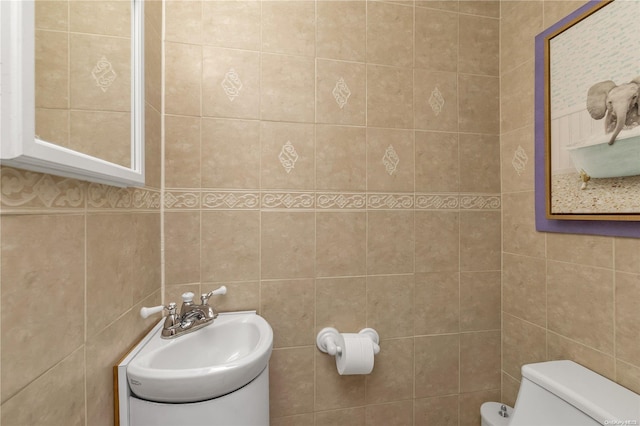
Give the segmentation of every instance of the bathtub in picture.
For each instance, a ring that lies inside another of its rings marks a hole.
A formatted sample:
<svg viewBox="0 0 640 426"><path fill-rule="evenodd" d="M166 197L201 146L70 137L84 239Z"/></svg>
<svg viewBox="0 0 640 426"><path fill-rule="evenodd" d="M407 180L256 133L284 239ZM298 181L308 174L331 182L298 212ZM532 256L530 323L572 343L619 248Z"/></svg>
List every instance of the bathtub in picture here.
<svg viewBox="0 0 640 426"><path fill-rule="evenodd" d="M583 171L592 178L603 178L620 177L640 175L640 125L631 129L621 131L613 145L608 144L611 136L606 134L591 136L582 142L565 148L569 153L577 172Z"/></svg>

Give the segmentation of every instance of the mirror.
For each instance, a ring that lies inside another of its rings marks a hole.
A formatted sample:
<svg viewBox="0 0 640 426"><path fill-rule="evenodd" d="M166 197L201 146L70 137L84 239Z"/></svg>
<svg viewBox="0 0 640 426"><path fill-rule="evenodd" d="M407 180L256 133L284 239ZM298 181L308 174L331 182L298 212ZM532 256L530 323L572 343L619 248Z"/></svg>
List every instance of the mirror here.
<svg viewBox="0 0 640 426"><path fill-rule="evenodd" d="M143 0L100 0L40 0L2 2L0 11L2 55L0 63L2 78L0 163L22 168L119 186L139 186L144 184Z"/></svg>

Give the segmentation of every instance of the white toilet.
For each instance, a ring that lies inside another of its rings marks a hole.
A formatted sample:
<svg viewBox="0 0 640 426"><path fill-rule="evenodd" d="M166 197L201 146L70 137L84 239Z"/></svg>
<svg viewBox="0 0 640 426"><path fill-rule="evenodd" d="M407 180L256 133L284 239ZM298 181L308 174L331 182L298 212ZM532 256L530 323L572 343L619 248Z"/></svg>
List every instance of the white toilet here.
<svg viewBox="0 0 640 426"><path fill-rule="evenodd" d="M640 425L640 395L635 393L572 361L562 360L525 365L522 368L522 380L514 409L505 406L505 410L501 410L501 404L493 402L484 403L481 408L482 426L559 426ZM508 416L501 415L506 411Z"/></svg>
<svg viewBox="0 0 640 426"><path fill-rule="evenodd" d="M513 408L504 404L496 402L484 402L481 407L481 426L508 426L513 414Z"/></svg>

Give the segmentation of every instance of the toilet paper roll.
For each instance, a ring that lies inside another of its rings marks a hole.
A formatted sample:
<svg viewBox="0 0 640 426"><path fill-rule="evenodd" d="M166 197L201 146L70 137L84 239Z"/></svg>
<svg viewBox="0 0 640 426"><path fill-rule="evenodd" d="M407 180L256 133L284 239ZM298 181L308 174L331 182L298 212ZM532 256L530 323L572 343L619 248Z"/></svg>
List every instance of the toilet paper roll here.
<svg viewBox="0 0 640 426"><path fill-rule="evenodd" d="M340 375L349 375L368 374L372 371L374 364L374 349L372 340L368 337L355 333L341 333L338 338L339 342L335 342L342 348L341 354L336 354L336 363L337 369Z"/></svg>

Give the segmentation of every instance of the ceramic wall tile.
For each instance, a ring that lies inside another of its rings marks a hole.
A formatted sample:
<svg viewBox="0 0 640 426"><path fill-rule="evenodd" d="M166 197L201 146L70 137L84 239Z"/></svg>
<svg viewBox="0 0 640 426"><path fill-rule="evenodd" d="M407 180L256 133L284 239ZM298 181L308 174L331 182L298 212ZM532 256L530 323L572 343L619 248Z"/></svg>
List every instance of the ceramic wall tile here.
<svg viewBox="0 0 640 426"><path fill-rule="evenodd" d="M414 300L414 334L423 335L460 332L460 278L458 272L432 272L430 273L415 273Z"/></svg>
<svg viewBox="0 0 640 426"><path fill-rule="evenodd" d="M315 130L313 124L271 122L262 122L260 130L261 154L261 184L263 188L313 190L315 183Z"/></svg>
<svg viewBox="0 0 640 426"><path fill-rule="evenodd" d="M133 214L129 213L115 214L102 213L88 215L87 220L87 290L86 302L87 308L87 336L93 336L99 332L129 309L133 303L133 266L130 259L137 257L134 248L135 231ZM105 263L112 266L104 269Z"/></svg>
<svg viewBox="0 0 640 426"><path fill-rule="evenodd" d="M413 275L392 275L388 276L367 276L367 325L377 330L379 334L386 338L405 337L413 335L413 314L414 280Z"/></svg>
<svg viewBox="0 0 640 426"><path fill-rule="evenodd" d="M482 390L499 389L501 384L500 363L501 359L500 350L500 330L492 331L469 333L462 333L460 336L460 391L464 393L481 391Z"/></svg>
<svg viewBox="0 0 640 426"><path fill-rule="evenodd" d="M414 21L413 8L402 5L380 2L367 2L367 62L371 63L411 68L413 64L413 25Z"/></svg>
<svg viewBox="0 0 640 426"><path fill-rule="evenodd" d="M459 31L458 14L443 10L425 9L418 7L415 12L415 67L434 71L444 71L457 72L459 42ZM418 2L422 7L426 2ZM444 4L453 2L440 2Z"/></svg>
<svg viewBox="0 0 640 426"><path fill-rule="evenodd" d="M69 1L40 1L35 3L35 29L42 29L62 31L68 31Z"/></svg>
<svg viewBox="0 0 640 426"><path fill-rule="evenodd" d="M587 265L605 268L613 268L613 259L614 241L608 237L574 234L565 235L552 233L547 236L547 258L553 260Z"/></svg>
<svg viewBox="0 0 640 426"><path fill-rule="evenodd" d="M454 133L415 131L415 179L416 191L425 192L458 192L460 188L460 158L458 134Z"/></svg>
<svg viewBox="0 0 640 426"><path fill-rule="evenodd" d="M501 74L511 70L525 61L533 57L534 53L534 37L544 29L543 22L543 1L535 0L530 0L522 2L514 1L501 2L501 21L500 42L501 48L500 52Z"/></svg>
<svg viewBox="0 0 640 426"><path fill-rule="evenodd" d="M531 106L534 102L534 61L531 59L519 65L511 71L503 74L500 83L500 106L502 113L500 123L502 132L507 132L522 128L526 126L530 126L534 124L534 115Z"/></svg>
<svg viewBox="0 0 640 426"><path fill-rule="evenodd" d="M501 215L499 211L462 211L460 214L460 267L462 271L495 271L500 270L501 264Z"/></svg>
<svg viewBox="0 0 640 426"><path fill-rule="evenodd" d="M502 314L502 370L516 380L521 380L521 369L522 365L532 363L546 361L547 357L546 342L546 332L544 328L537 326L505 313Z"/></svg>
<svg viewBox="0 0 640 426"><path fill-rule="evenodd" d="M533 126L527 126L512 132L504 133L500 136L501 152L501 182L503 192L530 191L534 190L534 171L535 167L534 158L534 130Z"/></svg>
<svg viewBox="0 0 640 426"><path fill-rule="evenodd" d="M41 424L63 424L77 426L85 425L87 420L85 415L84 374L84 353L83 349L78 349L52 368L37 378L12 398L3 402L0 420L3 424L12 425Z"/></svg>
<svg viewBox="0 0 640 426"><path fill-rule="evenodd" d="M457 333L440 335L420 337L415 337L415 397L419 398L441 396L459 393L459 382L460 372L459 368L460 352L460 337Z"/></svg>
<svg viewBox="0 0 640 426"><path fill-rule="evenodd" d="M263 52L277 53L308 56L315 56L315 2L301 1L262 1L262 41L261 46Z"/></svg>
<svg viewBox="0 0 640 426"><path fill-rule="evenodd" d="M414 378L413 368L414 364L414 338L402 338L400 339L380 340L381 352L376 356L374 370L371 374L366 376L366 400L367 404L372 404L405 400L412 397Z"/></svg>
<svg viewBox="0 0 640 426"><path fill-rule="evenodd" d="M260 119L274 121L313 122L315 115L315 93L314 89L315 71L314 59L305 57L261 54L261 66ZM282 78L286 75L287 79Z"/></svg>
<svg viewBox="0 0 640 426"><path fill-rule="evenodd" d="M413 403L410 399L403 401L395 402L384 404L366 406L366 426L398 426L412 424L413 420Z"/></svg>
<svg viewBox="0 0 640 426"><path fill-rule="evenodd" d="M458 71L462 73L489 75L495 76L499 75L499 45L495 42L499 37L499 20L494 18L466 15L460 14L459 21L459 38L460 42L458 64Z"/></svg>
<svg viewBox="0 0 640 426"><path fill-rule="evenodd" d="M366 187L366 128L358 127L337 126L327 125L316 125L316 189L321 190L332 190L336 191L353 190L365 191Z"/></svg>
<svg viewBox="0 0 640 426"><path fill-rule="evenodd" d="M414 188L414 154L414 133L409 130L367 128L367 187L369 191L392 192L412 192Z"/></svg>
<svg viewBox="0 0 640 426"><path fill-rule="evenodd" d="M184 212L170 211L165 213L165 279L167 284L182 284L192 282L199 282L200 278L200 254L201 250L200 243L201 239L200 224L200 212Z"/></svg>
<svg viewBox="0 0 640 426"><path fill-rule="evenodd" d="M40 108L69 109L69 101L69 34L65 32L39 30L35 31L35 77L36 81L35 96L35 107Z"/></svg>
<svg viewBox="0 0 640 426"><path fill-rule="evenodd" d="M482 0L459 0L459 11L462 13L496 18L500 18L500 2L495 0L490 0L486 1Z"/></svg>
<svg viewBox="0 0 640 426"><path fill-rule="evenodd" d="M417 211L415 215L415 229L416 248L415 252L416 272L450 272L459 271L460 248L459 223L459 213L455 211Z"/></svg>
<svg viewBox="0 0 640 426"><path fill-rule="evenodd" d="M314 364L314 353L318 349L314 346L277 349L273 351L270 359L269 368L270 404L270 417L280 417L313 412L314 400L314 371L307 366Z"/></svg>
<svg viewBox="0 0 640 426"><path fill-rule="evenodd" d="M304 212L262 212L261 217L261 275L263 279L276 278L313 278L315 274L314 262L315 254L314 213Z"/></svg>
<svg viewBox="0 0 640 426"><path fill-rule="evenodd" d="M316 274L320 277L353 276L358 276L366 274L366 212L317 212L316 217Z"/></svg>
<svg viewBox="0 0 640 426"><path fill-rule="evenodd" d="M319 0L316 4L317 21L316 44L316 52L318 57L354 61L365 61L366 35L366 2L337 2L329 0Z"/></svg>
<svg viewBox="0 0 640 426"><path fill-rule="evenodd" d="M318 59L316 63L316 122L323 123L358 125L365 125L366 86L366 64Z"/></svg>
<svg viewBox="0 0 640 426"><path fill-rule="evenodd" d="M500 130L500 123L496 116L496 112L500 107L500 81L498 77L476 75L460 74L458 81L459 87L459 130L465 132L491 134L498 134Z"/></svg>
<svg viewBox="0 0 640 426"><path fill-rule="evenodd" d="M564 263L550 260L547 263L547 291L548 329L608 354L613 354L614 337L614 276L612 271L595 267Z"/></svg>
<svg viewBox="0 0 640 426"><path fill-rule="evenodd" d="M446 72L425 70L415 68L414 73L414 125L417 129L454 132L458 132L458 75L454 72Z"/></svg>
<svg viewBox="0 0 640 426"><path fill-rule="evenodd" d="M164 91L165 95L165 113L170 114L196 116L200 116L201 112L201 97L202 57L202 46L166 42L164 50L165 62L165 79L166 83Z"/></svg>
<svg viewBox="0 0 640 426"><path fill-rule="evenodd" d="M615 274L615 337L616 357L621 360L636 366L640 366L640 347L636 338L638 311L634 307L640 295L640 275L619 272Z"/></svg>
<svg viewBox="0 0 640 426"><path fill-rule="evenodd" d="M547 311L546 306L546 261L543 259L503 253L502 278L502 294L503 310L515 316L543 327L546 326Z"/></svg>
<svg viewBox="0 0 640 426"><path fill-rule="evenodd" d="M503 194L503 214L502 218L503 238L503 251L506 252L544 258L546 241L545 234L536 232L535 228L534 203L534 195L533 191L527 191L517 193Z"/></svg>
<svg viewBox="0 0 640 426"><path fill-rule="evenodd" d="M408 129L413 127L413 73L411 69L390 67L377 65L367 65L367 126L402 128Z"/></svg>
<svg viewBox="0 0 640 426"><path fill-rule="evenodd" d="M69 34L69 92L71 108L96 111L110 111L129 112L131 107L131 80L127 78L117 78L118 75L127 76L131 74L131 48L129 39L96 35L73 33ZM111 79L102 79L98 70L112 70Z"/></svg>
<svg viewBox="0 0 640 426"><path fill-rule="evenodd" d="M2 295L4 306L2 310L2 399L3 403L59 362L82 344L84 337L84 255L83 238L85 231L84 219L81 215L52 216L2 216ZM38 315L32 315L29 320L16 327L16 318L22 318L25 302L39 300L46 294L47 303L41 303ZM67 331L62 336L52 334L48 325L54 322ZM65 259L76 259L74 263L68 265ZM59 288L60 292L51 292L50 288ZM64 344L56 344L57 340Z"/></svg>
<svg viewBox="0 0 640 426"><path fill-rule="evenodd" d="M203 46L202 51L203 56L202 71L202 115L209 117L223 117L257 119L260 115L260 92L261 88L260 75L260 54L257 52L243 51L231 49Z"/></svg>
<svg viewBox="0 0 640 426"><path fill-rule="evenodd" d="M414 421L416 425L433 426L457 426L459 417L459 398L457 394L451 396L433 397L416 399L414 403Z"/></svg>
<svg viewBox="0 0 640 426"><path fill-rule="evenodd" d="M460 134L460 191L468 193L499 193L501 188L500 177L500 137L492 135L466 134Z"/></svg>
<svg viewBox="0 0 640 426"><path fill-rule="evenodd" d="M316 412L315 417L315 425L320 426L338 426L344 423L345 421L355 426L366 426L366 413L364 407L358 407L356 408L351 408L327 411Z"/></svg>
<svg viewBox="0 0 640 426"><path fill-rule="evenodd" d="M620 271L634 273L640 273L640 240L629 238L617 238L614 240L615 260L615 269Z"/></svg>
<svg viewBox="0 0 640 426"><path fill-rule="evenodd" d="M258 121L221 119L215 119L203 118L201 124L202 128L201 143L201 184L203 188L254 189L260 187L260 125Z"/></svg>
<svg viewBox="0 0 640 426"><path fill-rule="evenodd" d="M356 331L365 328L367 303L366 296L367 289L365 277L342 277L338 278L320 278L316 279L316 331L318 332L323 328L328 326L333 327L339 330L352 330Z"/></svg>
<svg viewBox="0 0 640 426"><path fill-rule="evenodd" d="M131 4L127 2L101 1L95 1L93 2L69 2L69 31L77 33L96 34L120 37L130 37L131 29Z"/></svg>
<svg viewBox="0 0 640 426"><path fill-rule="evenodd" d="M256 211L207 211L201 213L201 280L206 281L243 281L259 279L260 255L259 241L260 229L260 214Z"/></svg>
<svg viewBox="0 0 640 426"><path fill-rule="evenodd" d="M202 40L205 45L259 51L261 36L261 19L262 5L260 1L250 0L240 1L202 1Z"/></svg>
<svg viewBox="0 0 640 426"><path fill-rule="evenodd" d="M165 133L164 137L165 145L165 184L171 188L187 188L191 187L199 188L201 176L200 172L201 154L201 119L196 117L165 115ZM190 173L183 173L185 169L190 170Z"/></svg>
<svg viewBox="0 0 640 426"><path fill-rule="evenodd" d="M461 331L472 331L495 330L500 328L500 275L499 271L494 271L490 272L462 272L460 275L460 327Z"/></svg>
<svg viewBox="0 0 640 426"><path fill-rule="evenodd" d="M274 348L296 346L311 345L315 343L314 333L315 303L315 286L313 278L302 280L268 281L261 282L261 303L260 312L274 329Z"/></svg>
<svg viewBox="0 0 640 426"><path fill-rule="evenodd" d="M167 41L195 44L200 44L202 41L203 23L202 16L203 3L207 2L196 1L169 0L165 2L165 37Z"/></svg>
<svg viewBox="0 0 640 426"><path fill-rule="evenodd" d="M413 221L414 213L410 211L368 211L367 216L367 274L387 274L410 273L414 271L414 226Z"/></svg>

